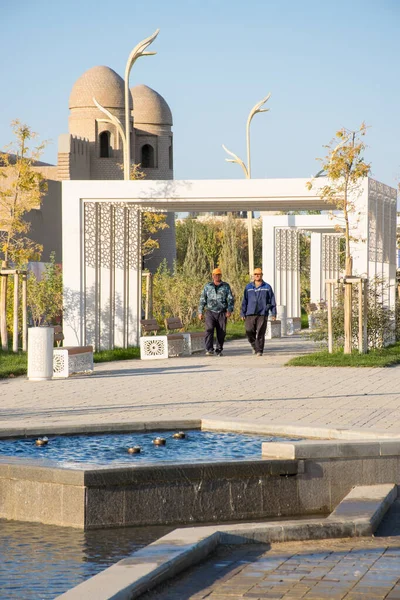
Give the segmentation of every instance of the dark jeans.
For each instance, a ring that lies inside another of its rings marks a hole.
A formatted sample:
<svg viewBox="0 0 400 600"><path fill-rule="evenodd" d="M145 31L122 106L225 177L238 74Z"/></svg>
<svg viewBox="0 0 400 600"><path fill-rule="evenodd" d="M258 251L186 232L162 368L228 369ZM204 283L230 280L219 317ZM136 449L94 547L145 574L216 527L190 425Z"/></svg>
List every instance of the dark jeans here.
<svg viewBox="0 0 400 600"><path fill-rule="evenodd" d="M208 310L205 314L205 324L206 328L205 335L205 345L206 351L212 351L214 342L214 329L216 332L217 341L216 348L216 352L222 351L225 337L226 333L226 324L227 320L226 313L222 312L217 313Z"/></svg>
<svg viewBox="0 0 400 600"><path fill-rule="evenodd" d="M247 337L252 347L256 353L263 353L265 340L265 334L268 320L268 316L256 315L250 315L245 317L245 328Z"/></svg>

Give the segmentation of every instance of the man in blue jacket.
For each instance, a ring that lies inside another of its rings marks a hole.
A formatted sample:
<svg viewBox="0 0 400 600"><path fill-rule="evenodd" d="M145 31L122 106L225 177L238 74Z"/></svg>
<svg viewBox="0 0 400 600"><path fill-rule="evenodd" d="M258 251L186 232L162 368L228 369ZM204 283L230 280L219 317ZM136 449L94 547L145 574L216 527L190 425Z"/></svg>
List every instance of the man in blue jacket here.
<svg viewBox="0 0 400 600"><path fill-rule="evenodd" d="M270 314L273 321L276 317L276 306L275 297L271 286L262 279L262 268L254 268L254 281L248 284L245 289L241 310L241 316L245 323L246 334L255 355L262 356L264 348L265 336L267 326L268 316Z"/></svg>

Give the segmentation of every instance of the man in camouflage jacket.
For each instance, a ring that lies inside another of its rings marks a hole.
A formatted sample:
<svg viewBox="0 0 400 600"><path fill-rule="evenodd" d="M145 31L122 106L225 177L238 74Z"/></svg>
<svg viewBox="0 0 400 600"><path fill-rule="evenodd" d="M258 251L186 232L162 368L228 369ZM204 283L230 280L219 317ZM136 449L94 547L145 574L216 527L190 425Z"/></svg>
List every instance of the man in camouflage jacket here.
<svg viewBox="0 0 400 600"><path fill-rule="evenodd" d="M231 289L228 283L222 281L222 274L221 269L217 268L212 271L212 281L206 284L201 294L198 310L199 319L202 320L205 309L205 324L206 328L205 337L205 343L206 355L214 355L214 329L216 332L216 336L217 340L215 352L217 356L222 356L223 345L226 333L226 325L227 319L234 310L234 300Z"/></svg>

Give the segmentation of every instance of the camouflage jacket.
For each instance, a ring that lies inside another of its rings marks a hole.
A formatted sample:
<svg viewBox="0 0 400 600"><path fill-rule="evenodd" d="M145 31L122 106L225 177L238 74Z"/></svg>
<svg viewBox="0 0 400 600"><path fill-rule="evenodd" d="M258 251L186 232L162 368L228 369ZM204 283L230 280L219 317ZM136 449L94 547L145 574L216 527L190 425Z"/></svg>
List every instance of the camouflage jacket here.
<svg viewBox="0 0 400 600"><path fill-rule="evenodd" d="M198 310L198 314L202 314L205 309L216 312L233 312L234 306L234 300L231 289L228 283L220 281L222 282L217 286L212 282L206 284L201 294Z"/></svg>

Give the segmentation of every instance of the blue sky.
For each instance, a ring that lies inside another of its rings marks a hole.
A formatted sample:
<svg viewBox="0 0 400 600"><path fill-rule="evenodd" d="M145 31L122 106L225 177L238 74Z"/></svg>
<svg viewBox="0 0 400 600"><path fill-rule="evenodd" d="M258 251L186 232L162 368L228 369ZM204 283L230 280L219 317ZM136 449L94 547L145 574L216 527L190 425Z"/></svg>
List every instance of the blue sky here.
<svg viewBox="0 0 400 600"><path fill-rule="evenodd" d="M398 150L400 135L400 83L398 75L400 0L338 0L331 2L308 0L166 0L106 2L102 0L35 0L22 0L1 6L0 36L2 48L0 63L0 148L11 140L10 121L16 117L29 125L44 139L52 140L42 159L56 162L57 135L68 131L68 97L74 82L86 70L96 65L108 65L122 75L131 48L158 28L162 31L153 46L158 55L138 60L131 73L130 84L144 83L155 89L165 97L173 112L175 177L189 179L242 178L240 166L226 163L222 144L246 159L245 124L249 110L270 91L272 96L268 103L271 112L254 116L252 127L252 174L253 178L274 177L309 177L319 169L315 158L323 154L322 148L342 125L355 130L363 120L369 125L367 159L372 161L372 176L390 185L397 185L400 178L400 158Z"/></svg>

